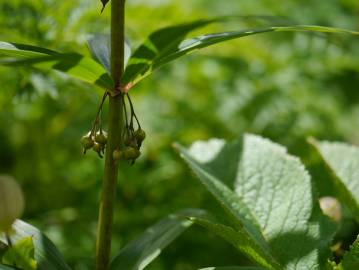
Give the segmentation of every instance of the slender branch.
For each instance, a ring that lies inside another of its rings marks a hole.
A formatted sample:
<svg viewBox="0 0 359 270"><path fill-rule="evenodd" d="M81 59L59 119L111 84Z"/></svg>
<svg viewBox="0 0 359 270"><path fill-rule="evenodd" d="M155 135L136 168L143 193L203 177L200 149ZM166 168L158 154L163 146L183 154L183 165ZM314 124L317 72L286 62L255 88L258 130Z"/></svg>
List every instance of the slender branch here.
<svg viewBox="0 0 359 270"><path fill-rule="evenodd" d="M113 159L113 152L118 146L123 144L121 135L123 131L123 117L122 100L121 95L113 96L109 95L109 112L108 139L106 148L105 165L99 214L99 218L96 253L96 270L108 270L111 248L112 229L114 205L116 196L116 186L118 174L118 161ZM114 84L114 92L120 88L120 80L122 76L124 68L124 36L125 14L125 0L111 0L111 71Z"/></svg>

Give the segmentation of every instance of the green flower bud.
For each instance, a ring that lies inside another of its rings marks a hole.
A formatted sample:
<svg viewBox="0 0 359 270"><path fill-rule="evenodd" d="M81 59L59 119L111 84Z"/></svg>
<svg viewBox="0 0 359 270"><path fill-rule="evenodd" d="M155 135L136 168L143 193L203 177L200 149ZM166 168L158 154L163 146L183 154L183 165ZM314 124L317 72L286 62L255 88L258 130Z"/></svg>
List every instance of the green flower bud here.
<svg viewBox="0 0 359 270"><path fill-rule="evenodd" d="M102 145L106 145L107 141L107 133L103 131L98 131L95 136L95 142L97 142L97 143Z"/></svg>
<svg viewBox="0 0 359 270"><path fill-rule="evenodd" d="M14 221L22 215L24 207L24 201L23 194L20 187L17 183L12 177L8 176L0 176L0 232L9 232Z"/></svg>
<svg viewBox="0 0 359 270"><path fill-rule="evenodd" d="M120 150L117 149L113 151L113 159L116 160L120 160L121 156L122 158L123 152Z"/></svg>
<svg viewBox="0 0 359 270"><path fill-rule="evenodd" d="M96 142L95 142L93 147L92 149L96 152L97 152L99 157L102 158L103 158L104 148L105 150L104 146Z"/></svg>
<svg viewBox="0 0 359 270"><path fill-rule="evenodd" d="M126 147L123 153L123 155L126 160L133 160L137 159L140 155L141 154L139 150L136 148L129 146L130 147Z"/></svg>
<svg viewBox="0 0 359 270"><path fill-rule="evenodd" d="M141 129L136 130L134 133L134 135L136 139L139 143L142 143L146 137L146 135L145 131L140 128Z"/></svg>
<svg viewBox="0 0 359 270"><path fill-rule="evenodd" d="M89 134L84 135L81 139L81 143L83 147L83 150L84 154L85 154L87 150L92 148L94 146L94 142L91 136L91 132L87 133Z"/></svg>

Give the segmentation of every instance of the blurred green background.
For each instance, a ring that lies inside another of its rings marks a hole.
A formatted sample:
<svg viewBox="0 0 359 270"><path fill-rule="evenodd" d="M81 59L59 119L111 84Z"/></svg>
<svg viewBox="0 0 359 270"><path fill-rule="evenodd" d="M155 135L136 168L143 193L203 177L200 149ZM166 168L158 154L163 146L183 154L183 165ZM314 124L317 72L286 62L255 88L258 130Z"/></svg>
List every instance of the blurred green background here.
<svg viewBox="0 0 359 270"><path fill-rule="evenodd" d="M322 181L324 177L318 171L305 141L309 135L320 139L339 140L359 145L359 40L347 37L329 37L305 34L275 34L260 35L226 43L196 53L163 68L130 91L138 116L148 136L144 144L143 154L134 167L121 166L117 195L113 248L114 253L150 225L170 213L186 207L216 208L216 205L174 152L171 145L174 140L187 145L195 140L219 137L231 140L246 132L260 134L288 147L291 153L299 155L311 170L320 195L330 194L331 190ZM82 156L79 138L89 130L101 97L101 90L69 78L62 74L21 68L11 69L0 67L0 173L13 175L20 181L26 196L26 212L23 219L43 229L58 246L75 270L89 269L93 262L97 214L103 162L93 153ZM298 24L317 24L359 30L359 2L355 0L326 0L303 1L265 0L261 1L219 0L127 0L127 36L134 49L151 32L159 27L175 23L221 15L277 15L286 16ZM89 55L85 40L93 33L109 33L109 7L100 15L100 1L77 0L69 1L43 0L13 0L0 2L0 40L33 44L64 51L74 51ZM213 265L237 265L247 263L233 248L218 238L196 227L189 230L167 249L148 269L153 270L173 269L184 270ZM212 26L208 31L232 30L262 25L265 22L241 22Z"/></svg>

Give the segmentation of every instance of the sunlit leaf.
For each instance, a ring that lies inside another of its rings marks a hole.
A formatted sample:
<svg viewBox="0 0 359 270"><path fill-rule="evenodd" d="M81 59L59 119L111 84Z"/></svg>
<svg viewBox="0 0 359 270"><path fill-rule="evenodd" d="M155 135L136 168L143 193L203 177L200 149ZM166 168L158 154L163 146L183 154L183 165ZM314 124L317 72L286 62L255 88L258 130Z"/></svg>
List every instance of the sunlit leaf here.
<svg viewBox="0 0 359 270"><path fill-rule="evenodd" d="M18 219L13 226L13 234L11 234L11 240L15 243L25 238L30 237L32 238L34 249L34 256L39 270L69 270L71 269L66 263L62 255L51 241L42 233L34 227ZM0 240L6 243L5 239L1 239L0 235Z"/></svg>
<svg viewBox="0 0 359 270"><path fill-rule="evenodd" d="M336 188L335 189L339 197L348 207L351 211L355 219L359 222L359 147L337 142L317 141L311 138L310 142L313 146L324 162L332 177L330 179Z"/></svg>
<svg viewBox="0 0 359 270"><path fill-rule="evenodd" d="M189 39L184 39L189 32L207 25L214 20L208 20L206 21L200 21L183 25L173 26L159 30L150 35L147 39L134 53L130 59L122 80L124 84L134 85L160 67L178 58L196 50L208 47L222 42L239 38L263 33L274 32L306 32L347 34L359 36L359 32L338 28L308 25L274 26L255 29L249 29L237 31L223 32L207 34L202 35Z"/></svg>
<svg viewBox="0 0 359 270"><path fill-rule="evenodd" d="M39 47L13 43L0 42L0 55L10 57L8 58L0 58L0 64L11 66L27 65L46 70L57 70L65 73L71 76L106 89L112 89L112 79L103 67L93 59L76 53L61 53Z"/></svg>
<svg viewBox="0 0 359 270"><path fill-rule="evenodd" d="M37 263L35 259L34 258L34 248L33 241L31 236L22 239L18 241L13 245L7 249L7 250L2 257L2 263L13 266L26 270L36 270L37 268Z"/></svg>
<svg viewBox="0 0 359 270"><path fill-rule="evenodd" d="M319 265L325 263L329 253L329 244L336 227L321 213L318 203L314 203L310 178L300 161L287 153L285 148L260 137L252 135L246 135L241 139L232 143L227 143L223 140L214 139L207 142L196 142L188 149L178 146L182 156L204 185L225 209L232 221L234 217L238 219L238 224L233 224L233 231L225 226L206 222L196 222L212 231L234 245L235 231L239 233L238 238L245 231L248 237L248 242L253 242L264 251L269 254L282 266L278 269L320 269ZM263 256L256 257L240 247L236 248L242 252L262 266L268 268L263 262ZM254 229L258 226L265 243L260 242L250 230L251 225ZM237 225L242 224L242 229ZM270 262L267 258L266 263Z"/></svg>

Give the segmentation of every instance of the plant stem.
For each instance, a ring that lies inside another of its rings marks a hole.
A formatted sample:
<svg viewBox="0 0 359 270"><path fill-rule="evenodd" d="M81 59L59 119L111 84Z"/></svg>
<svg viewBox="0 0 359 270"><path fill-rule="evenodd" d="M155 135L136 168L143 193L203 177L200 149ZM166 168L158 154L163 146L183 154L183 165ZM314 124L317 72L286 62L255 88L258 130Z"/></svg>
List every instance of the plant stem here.
<svg viewBox="0 0 359 270"><path fill-rule="evenodd" d="M118 161L113 159L113 151L122 144L123 115L121 94L114 96L109 95L108 138L106 149L104 175L102 187L102 191L99 214L99 219L96 252L96 270L107 270L109 264L111 248L112 229L114 206L116 195L116 186L118 174ZM112 78L114 82L114 87L113 92L120 88L120 80L122 76L124 68L124 36L125 14L125 0L111 0L111 68Z"/></svg>

